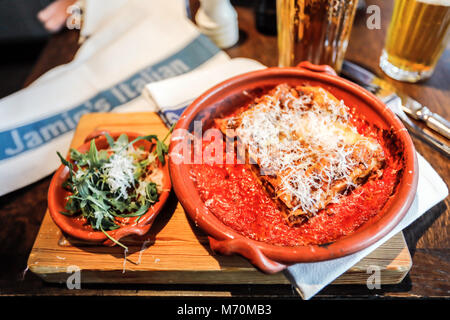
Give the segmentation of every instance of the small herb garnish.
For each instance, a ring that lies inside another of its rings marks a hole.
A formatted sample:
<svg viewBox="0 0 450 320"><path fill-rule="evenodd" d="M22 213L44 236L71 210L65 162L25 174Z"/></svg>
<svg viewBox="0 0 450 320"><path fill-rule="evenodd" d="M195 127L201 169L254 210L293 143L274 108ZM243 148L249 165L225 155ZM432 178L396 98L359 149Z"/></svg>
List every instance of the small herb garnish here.
<svg viewBox="0 0 450 320"><path fill-rule="evenodd" d="M153 181L158 179L156 158L165 165L165 155L169 152L165 141L173 129L173 125L169 132L163 140L159 140L156 135L141 136L129 142L126 134L120 135L116 141L107 133L105 134L110 149L98 151L94 140L91 140L88 152L82 153L74 149L69 150L71 162L63 158L59 152L57 153L62 162L69 170L69 176L62 186L71 193L67 198L65 209L61 214L72 216L79 214L84 217L93 229L102 231L109 239L127 250L128 248L105 232L121 227L116 218L141 217L151 206L158 201L162 181ZM156 146L153 153L146 152L141 148L136 148L132 145L139 140L156 141Z"/></svg>

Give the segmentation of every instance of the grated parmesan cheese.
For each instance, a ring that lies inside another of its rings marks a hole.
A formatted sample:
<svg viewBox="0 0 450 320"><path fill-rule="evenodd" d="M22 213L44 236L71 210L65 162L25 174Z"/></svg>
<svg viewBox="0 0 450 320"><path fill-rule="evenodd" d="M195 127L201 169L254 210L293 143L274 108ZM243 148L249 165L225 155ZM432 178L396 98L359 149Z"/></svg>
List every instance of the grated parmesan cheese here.
<svg viewBox="0 0 450 320"><path fill-rule="evenodd" d="M238 118L234 117L228 120L228 127L234 127L237 135L246 146L250 160L258 165L262 175L274 176L276 180L276 195L294 212L301 209L301 214L314 215L329 203L337 202L342 195L335 190L347 190L355 185L357 174L373 166L372 159L382 149L375 140L363 136L349 123L350 115L343 101L339 101L321 88L308 91L306 86L297 91L286 85L279 85L271 93L259 99L248 109L240 114Z"/></svg>
<svg viewBox="0 0 450 320"><path fill-rule="evenodd" d="M110 188L111 192L119 192L119 197L126 199L128 198L128 194L127 189L133 186L134 188L134 176L136 169L134 162L133 155L129 154L126 150L122 149L123 150L118 151L110 156L108 163L105 163L102 168L103 172L107 177L106 181Z"/></svg>

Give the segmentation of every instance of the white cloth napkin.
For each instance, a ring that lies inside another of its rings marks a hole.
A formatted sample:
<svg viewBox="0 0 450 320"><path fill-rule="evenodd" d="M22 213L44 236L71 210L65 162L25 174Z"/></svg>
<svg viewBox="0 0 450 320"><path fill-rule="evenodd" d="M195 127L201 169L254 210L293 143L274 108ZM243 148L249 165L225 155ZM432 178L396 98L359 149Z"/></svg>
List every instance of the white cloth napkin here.
<svg viewBox="0 0 450 320"><path fill-rule="evenodd" d="M394 235L406 227L432 207L444 199L448 194L447 186L436 172L422 156L418 153L419 173L419 178L417 194L410 209L404 218L393 231L371 246L352 255L328 261L312 263L301 263L290 266L283 272L295 287L303 299L309 299L334 280ZM200 94L217 83L235 74L257 69L264 68L261 64L251 63L251 59L234 59L222 65L211 65L198 71L194 71L167 80L146 85L144 94L150 101L153 106L161 115L168 125L174 123L189 103Z"/></svg>
<svg viewBox="0 0 450 320"><path fill-rule="evenodd" d="M147 102L141 98L141 92L146 84L176 76L208 64L228 61L229 57L221 51L186 18L185 0L127 0L113 12L109 11L106 17L96 20L94 32L82 45L72 62L52 69L38 79L30 86L0 100L0 196L36 181L52 173L60 164L56 151L65 154L68 150L76 124L82 115L90 112L127 111L148 111ZM101 10L104 1L95 0L97 4L97 10Z"/></svg>
<svg viewBox="0 0 450 320"><path fill-rule="evenodd" d="M252 71L267 68L255 60L244 58L236 58L225 62L212 61L195 70L173 78L165 80L147 84L143 92L143 96L147 98L153 110L158 113L169 128L176 121L187 106L196 98L208 89L228 78L244 73Z"/></svg>

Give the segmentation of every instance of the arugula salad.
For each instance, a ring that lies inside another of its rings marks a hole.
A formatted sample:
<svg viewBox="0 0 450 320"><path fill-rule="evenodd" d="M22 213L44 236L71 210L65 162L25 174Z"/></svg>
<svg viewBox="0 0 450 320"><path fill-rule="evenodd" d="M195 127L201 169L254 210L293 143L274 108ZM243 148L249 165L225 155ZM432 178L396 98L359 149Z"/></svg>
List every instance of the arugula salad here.
<svg viewBox="0 0 450 320"><path fill-rule="evenodd" d="M158 162L164 165L168 147L164 142L172 130L171 129L163 140L159 140L156 135L141 136L130 142L126 134L122 134L115 140L107 133L104 133L109 145L108 149L98 150L93 138L90 142L90 148L85 154L75 149L70 150L70 162L63 158L59 152L57 153L62 162L69 170L69 176L62 186L71 193L66 199L65 211L59 213L70 216L82 216L93 229L102 231L110 240L126 249L124 245L113 238L106 232L120 228L120 218L138 217L136 223L148 210L154 204L159 200L159 195L162 191L163 172L158 168ZM153 152L146 151L143 147L135 147L134 143L140 140L146 140L153 144L157 142Z"/></svg>

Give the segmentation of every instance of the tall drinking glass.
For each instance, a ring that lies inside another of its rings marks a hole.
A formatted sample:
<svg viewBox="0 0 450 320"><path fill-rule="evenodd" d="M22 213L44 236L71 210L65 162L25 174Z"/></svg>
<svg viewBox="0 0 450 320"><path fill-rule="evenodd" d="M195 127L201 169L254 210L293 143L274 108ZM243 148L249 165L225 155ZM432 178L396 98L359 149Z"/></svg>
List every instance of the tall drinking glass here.
<svg viewBox="0 0 450 320"><path fill-rule="evenodd" d="M277 0L277 18L279 61L279 66L293 66L304 60L310 61L315 64L327 64L331 66L338 72L340 71L346 50L353 22L358 0Z"/></svg>
<svg viewBox="0 0 450 320"><path fill-rule="evenodd" d="M431 76L439 59L449 40L450 36L450 0L396 0L387 36L384 50L380 59L380 67L387 75L397 80L403 81L414 82L427 78Z"/></svg>

